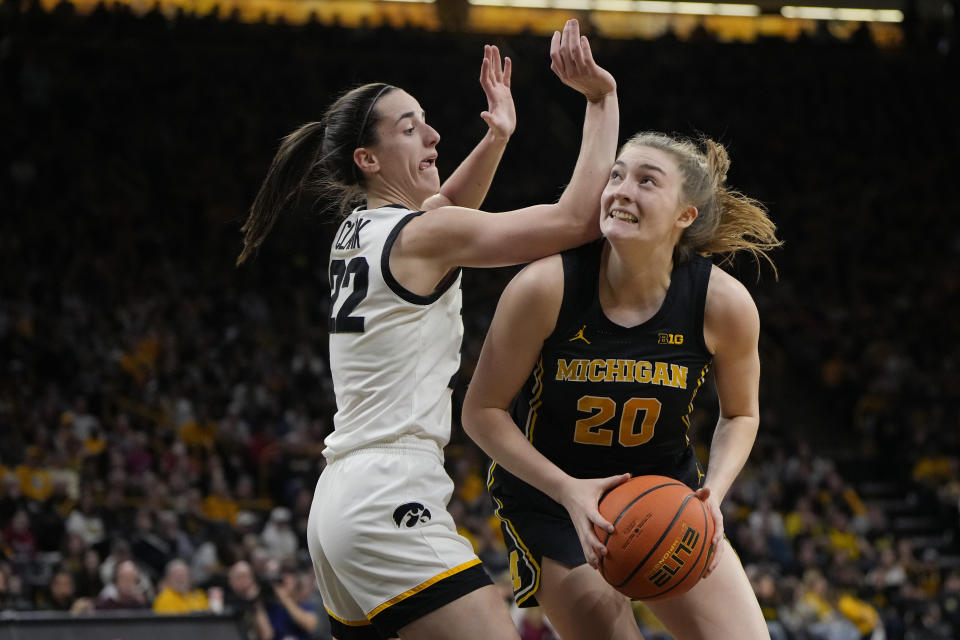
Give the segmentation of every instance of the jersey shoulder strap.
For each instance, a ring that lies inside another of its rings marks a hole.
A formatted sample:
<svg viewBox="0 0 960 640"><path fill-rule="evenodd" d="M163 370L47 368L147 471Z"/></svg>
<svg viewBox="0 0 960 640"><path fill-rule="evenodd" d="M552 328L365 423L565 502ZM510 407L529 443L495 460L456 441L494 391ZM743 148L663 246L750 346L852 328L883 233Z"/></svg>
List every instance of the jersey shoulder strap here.
<svg viewBox="0 0 960 640"><path fill-rule="evenodd" d="M554 330L545 342L549 342L558 335L566 335L571 327L578 322L585 311L591 308L596 298L601 255L604 241L600 239L561 253L564 275L564 287L562 303Z"/></svg>

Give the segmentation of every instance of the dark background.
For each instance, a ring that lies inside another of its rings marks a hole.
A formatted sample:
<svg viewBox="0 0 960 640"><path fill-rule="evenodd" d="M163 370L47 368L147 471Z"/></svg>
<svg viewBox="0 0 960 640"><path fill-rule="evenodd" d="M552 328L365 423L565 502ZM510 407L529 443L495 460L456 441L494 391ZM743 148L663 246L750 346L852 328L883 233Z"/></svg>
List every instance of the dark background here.
<svg viewBox="0 0 960 640"><path fill-rule="evenodd" d="M272 505L290 506L298 527L322 464L320 441L330 428L334 404L326 369L326 264L335 206L321 201L282 221L254 262L238 269L239 227L282 135L316 118L340 92L362 82L382 81L402 86L417 98L440 133L440 175L447 175L483 134L484 96L477 80L484 42L498 44L514 61L513 88L519 123L484 207L504 210L557 198L576 160L583 102L549 72L547 37L434 33L412 28L265 25L183 14L170 21L155 11L139 18L120 6L79 17L66 3L51 12L5 0L0 10L0 464L26 484L38 473L66 486L0 503L0 525L11 608L34 608L50 569L64 559L63 520L75 507L76 490L90 492L112 524L109 539L135 539L134 513L173 510L186 531L187 495L210 496L219 477L238 507L263 519ZM762 423L757 448L724 505L726 527L771 617L812 588L811 570L829 578L831 607L841 592L853 594L879 611L891 638L955 637L960 587L957 510L960 415L957 150L960 145L960 65L951 35L909 25L904 47L878 50L863 31L844 43L824 36L719 45L704 32L688 42L592 39L595 58L618 79L622 116L621 140L642 129L708 135L726 144L733 160L728 182L768 206L785 246L773 254L779 273L740 258L732 268L756 298L762 321ZM484 460L455 422L449 465L459 487L452 509L495 571L503 567L481 482ZM468 380L499 292L514 270L468 271L464 278L464 380ZM190 533L196 544L216 538L223 567L245 555L232 522L210 518ZM716 408L709 393L701 393L692 435L705 459ZM798 530L779 534L759 514L771 509L787 519L808 501L815 515ZM909 577L891 587L876 576L883 549L891 549ZM18 507L29 513L32 547L9 526ZM213 425L210 441L193 442L187 425ZM158 580L163 564L144 569ZM108 505L111 487L122 499Z"/></svg>

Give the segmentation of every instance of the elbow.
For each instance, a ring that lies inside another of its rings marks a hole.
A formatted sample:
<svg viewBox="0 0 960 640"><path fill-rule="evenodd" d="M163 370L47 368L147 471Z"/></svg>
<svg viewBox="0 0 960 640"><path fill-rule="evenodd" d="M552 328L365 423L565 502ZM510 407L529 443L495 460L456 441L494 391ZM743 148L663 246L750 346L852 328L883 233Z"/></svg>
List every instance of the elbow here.
<svg viewBox="0 0 960 640"><path fill-rule="evenodd" d="M599 191L595 197L584 197L579 194L572 194L567 200L562 197L556 206L561 210L557 218L561 222L563 231L570 234L578 245L600 238L600 213L599 202L600 196Z"/></svg>
<svg viewBox="0 0 960 640"><path fill-rule="evenodd" d="M461 424L466 435L476 442L476 431L475 429L477 413L475 406L471 403L468 395L464 402L461 413Z"/></svg>
<svg viewBox="0 0 960 640"><path fill-rule="evenodd" d="M464 402L461 414L461 423L464 431L469 438L480 447L484 448L482 435L484 430L482 428L484 409L483 405L474 397L468 392Z"/></svg>

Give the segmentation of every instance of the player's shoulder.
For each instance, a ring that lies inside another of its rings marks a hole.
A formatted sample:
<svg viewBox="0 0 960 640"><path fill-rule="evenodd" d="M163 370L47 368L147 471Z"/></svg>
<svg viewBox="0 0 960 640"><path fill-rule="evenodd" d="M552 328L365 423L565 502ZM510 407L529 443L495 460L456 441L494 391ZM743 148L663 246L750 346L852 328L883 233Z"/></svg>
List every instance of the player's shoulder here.
<svg viewBox="0 0 960 640"><path fill-rule="evenodd" d="M564 274L562 258L561 254L557 254L536 260L524 266L514 278L511 285L515 284L517 289L524 294L532 296L548 296L555 293L562 294Z"/></svg>
<svg viewBox="0 0 960 640"><path fill-rule="evenodd" d="M741 282L715 264L711 270L704 313L705 335L737 337L748 337L759 333L759 315L755 302L747 289Z"/></svg>
<svg viewBox="0 0 960 640"><path fill-rule="evenodd" d="M743 310L750 308L757 309L751 295L747 289L739 280L714 264L711 268L707 293L707 304L708 308L712 306L717 307L716 311Z"/></svg>

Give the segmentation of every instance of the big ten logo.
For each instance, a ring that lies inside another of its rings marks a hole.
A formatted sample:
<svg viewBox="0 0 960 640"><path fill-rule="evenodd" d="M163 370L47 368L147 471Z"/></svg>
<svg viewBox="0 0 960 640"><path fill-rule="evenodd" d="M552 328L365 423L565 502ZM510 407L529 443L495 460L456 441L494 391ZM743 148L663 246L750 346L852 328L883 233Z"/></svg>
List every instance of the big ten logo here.
<svg viewBox="0 0 960 640"><path fill-rule="evenodd" d="M681 523L685 528L684 533L677 539L673 543L657 564L655 569L648 579L658 587L662 587L683 567L695 548L700 538L700 533L694 527Z"/></svg>
<svg viewBox="0 0 960 640"><path fill-rule="evenodd" d="M662 333L658 333L658 344L682 345L684 341L684 334Z"/></svg>

